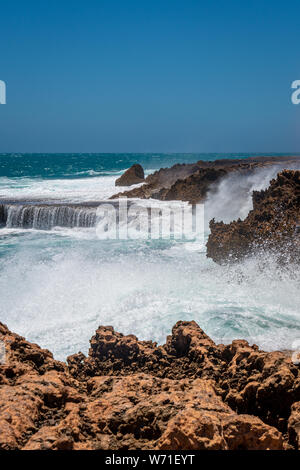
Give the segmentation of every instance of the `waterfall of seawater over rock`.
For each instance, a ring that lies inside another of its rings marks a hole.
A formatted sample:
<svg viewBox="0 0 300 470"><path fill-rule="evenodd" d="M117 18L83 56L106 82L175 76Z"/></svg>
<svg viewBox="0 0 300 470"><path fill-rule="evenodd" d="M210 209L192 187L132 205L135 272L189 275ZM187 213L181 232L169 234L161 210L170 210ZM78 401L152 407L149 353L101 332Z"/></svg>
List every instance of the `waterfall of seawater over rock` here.
<svg viewBox="0 0 300 470"><path fill-rule="evenodd" d="M113 325L116 330L126 334L134 334L141 339L163 342L177 320L195 320L214 341L225 344L239 337L254 342L264 349L291 349L294 341L300 337L300 282L299 265L280 266L272 253L260 254L232 265L219 266L206 257L205 244L198 240L152 239L125 239L105 238L106 224L96 216L99 204L114 203L108 199L115 191L115 173L107 176L53 179L26 178L0 179L0 290L1 294L0 321L6 323L10 329L51 350L59 360L77 351L88 352L89 340L99 325ZM239 173L232 174L209 192L205 207L205 218L208 223L213 216L218 221L229 222L240 217L244 219L252 208L252 191L266 188L281 168L270 167L244 176ZM158 208L166 209L164 221L169 221L167 209L173 208L174 201L157 201L139 200L133 202L144 208L154 205ZM128 225L129 232L144 229L137 225L147 219L145 210L138 219L131 210ZM19 172L20 158L16 157L15 165ZM86 228L93 225L93 217L98 230ZM97 168L92 161L88 168ZM53 167L51 162L43 166Z"/></svg>
<svg viewBox="0 0 300 470"><path fill-rule="evenodd" d="M27 205L19 204L2 204L0 207L0 222L8 228L30 228L42 230L49 230L54 227L67 227L71 228L76 227L94 227L96 223L96 212L97 208L64 206L50 206Z"/></svg>

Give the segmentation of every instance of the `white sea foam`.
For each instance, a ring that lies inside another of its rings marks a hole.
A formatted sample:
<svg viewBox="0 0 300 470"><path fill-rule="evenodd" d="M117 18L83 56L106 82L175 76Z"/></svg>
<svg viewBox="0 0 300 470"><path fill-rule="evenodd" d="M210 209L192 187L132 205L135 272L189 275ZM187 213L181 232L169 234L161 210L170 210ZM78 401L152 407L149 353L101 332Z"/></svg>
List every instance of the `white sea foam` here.
<svg viewBox="0 0 300 470"><path fill-rule="evenodd" d="M236 172L231 173L219 183L217 187L211 190L208 195L207 201L205 204L206 217L207 221L214 217L217 221L221 221L228 223L239 218L245 219L249 212L253 208L252 199L252 195L253 191L259 191L267 188L271 180L276 177L278 173L284 169L286 165L272 165L269 167L260 168L255 171L248 174ZM288 168L300 169L300 164L290 164Z"/></svg>
<svg viewBox="0 0 300 470"><path fill-rule="evenodd" d="M194 320L218 342L227 342L238 337L245 338L267 349L290 348L293 340L299 337L300 331L299 307L300 303L299 280L299 270L290 267L288 271L279 270L271 256L264 260L254 258L233 266L221 267L206 259L204 253L187 252L184 243L101 241L81 237L73 244L67 236L61 245L61 234L50 232L41 236L33 231L17 238L17 249L0 262L0 270L6 274L0 278L1 302L1 318L10 328L53 351L56 357L62 359L79 349L87 353L89 339L98 325L109 324L126 334L132 333L143 339L153 339L163 343L173 324L179 320Z"/></svg>
<svg viewBox="0 0 300 470"><path fill-rule="evenodd" d="M256 343L266 349L290 348L294 340L300 337L300 311L299 266L279 267L271 255L249 259L232 266L219 266L206 258L203 244L198 240L185 242L170 240L99 240L94 228L54 228L48 231L1 228L0 247L3 255L0 259L0 319L13 330L49 349L60 359L79 350L87 352L90 339L98 325L113 325L115 329L126 334L132 333L143 339L151 339L163 342L177 320L195 320L217 342L227 342L239 337ZM73 180L27 180L27 187L23 178L19 183L8 181L6 191L1 187L1 194L31 198L34 194L38 197L63 196L75 200L103 199L115 191L114 176ZM211 215L228 221L239 216L244 217L251 206L251 190L266 187L273 175L265 170L245 180L247 188L245 192L233 175L223 182L216 193L211 194L208 202ZM163 203L155 200L156 207L172 207L173 202ZM237 196L239 204L233 205L232 192ZM145 208L150 201L138 201Z"/></svg>
<svg viewBox="0 0 300 470"><path fill-rule="evenodd" d="M114 173L110 176L96 176L92 178L60 179L21 178L14 178L0 177L0 198L11 199L30 199L56 200L73 202L96 201L100 201L108 198L117 192L128 190L128 187L115 187L115 181L123 172ZM143 183L131 186L130 189L140 186Z"/></svg>

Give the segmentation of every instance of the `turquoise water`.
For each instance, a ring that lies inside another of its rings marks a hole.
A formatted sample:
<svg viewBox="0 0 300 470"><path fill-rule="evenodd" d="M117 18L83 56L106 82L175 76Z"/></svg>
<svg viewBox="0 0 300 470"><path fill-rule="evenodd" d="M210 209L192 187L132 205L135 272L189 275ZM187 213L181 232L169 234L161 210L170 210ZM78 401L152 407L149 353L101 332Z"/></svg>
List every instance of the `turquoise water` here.
<svg viewBox="0 0 300 470"><path fill-rule="evenodd" d="M250 155L245 153L225 154L176 154L171 154L0 154L0 177L43 178L73 178L94 177L100 175L104 176L108 175L112 172L118 172L127 168L138 161L146 170L153 169L158 169L162 167L168 167L177 163L192 163L198 160L214 160L224 158L244 158ZM258 154L250 154L254 156Z"/></svg>
<svg viewBox="0 0 300 470"><path fill-rule="evenodd" d="M94 227L86 229L57 227L50 230L39 230L2 227L0 231L0 320L16 332L52 351L56 358L63 359L69 354L79 351L87 352L90 339L98 325L113 325L115 329L126 334L132 333L143 339L152 339L162 343L176 320L195 320L217 342L228 342L237 337L245 338L267 349L291 348L294 340L300 337L300 310L299 267L279 268L270 255L250 259L232 266L221 267L206 258L205 247L199 240L185 242L172 240L99 240ZM0 198L23 199L61 200L76 202L106 199L115 192L114 180L133 163L140 162L148 172L179 162L192 162L202 159L224 158L224 155L149 155L116 154L68 155L0 155ZM230 220L240 215L245 216L251 207L251 190L266 187L276 171L272 173L262 172L243 181L229 180L220 187L218 193L209 199L207 206L219 218ZM225 156L230 158L248 155L235 154Z"/></svg>

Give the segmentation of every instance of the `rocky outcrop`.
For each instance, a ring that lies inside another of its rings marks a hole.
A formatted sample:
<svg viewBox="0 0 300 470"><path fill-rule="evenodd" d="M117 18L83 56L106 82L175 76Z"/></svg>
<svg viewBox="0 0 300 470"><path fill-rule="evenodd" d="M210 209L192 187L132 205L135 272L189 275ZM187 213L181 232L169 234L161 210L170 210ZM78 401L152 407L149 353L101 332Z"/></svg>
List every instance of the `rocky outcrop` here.
<svg viewBox="0 0 300 470"><path fill-rule="evenodd" d="M204 200L209 189L221 179L228 174L228 170L221 168L209 168L197 170L197 172L184 179L179 179L169 188L164 188L154 194L155 198L162 200L178 200L187 201L194 204Z"/></svg>
<svg viewBox="0 0 300 470"><path fill-rule="evenodd" d="M139 164L133 164L128 170L124 172L124 174L115 181L115 185L118 186L131 186L131 185L140 183L144 181L144 171L141 165Z"/></svg>
<svg viewBox="0 0 300 470"><path fill-rule="evenodd" d="M287 166L291 165L299 161L299 157L252 157L244 159L221 159L213 161L201 161L191 164L177 164L169 168L163 168L147 176L145 180L145 184L137 188L113 195L111 199L117 198L121 196L125 196L129 198L141 198L145 199L152 198L162 200L178 200L187 201L191 203L203 202L209 189L213 189L214 185L231 172L250 173L259 168L283 164Z"/></svg>
<svg viewBox="0 0 300 470"><path fill-rule="evenodd" d="M189 398L194 402L170 420L165 431L157 443L157 449L168 450L179 450L183 449L202 450L264 450L268 449L277 450L283 449L283 442L281 434L274 428L267 426L258 418L248 415L239 415L235 413L221 401L216 400L211 390L207 387L204 388L204 393L207 400L202 400L199 405L196 397L202 393L204 383L199 381L195 381L196 391L195 395Z"/></svg>
<svg viewBox="0 0 300 470"><path fill-rule="evenodd" d="M294 403L291 408L291 414L289 418L288 423L289 440L294 447L294 448L299 449L300 449L300 401L295 403Z"/></svg>
<svg viewBox="0 0 300 470"><path fill-rule="evenodd" d="M55 424L61 420L65 413L65 408L68 403L73 403L80 400L79 394L73 380L68 373L66 365L54 360L50 352L28 342L23 338L10 332L4 325L0 324L0 339L5 345L5 355L2 359L0 366L0 449L16 449L23 448L31 436L41 428Z"/></svg>
<svg viewBox="0 0 300 470"><path fill-rule="evenodd" d="M67 365L54 359L51 353L9 331L5 325L0 324L0 339L5 345L6 355L0 368L0 449L74 450L79 449L194 449L278 449L299 448L300 368L292 362L289 355L279 352L264 352L242 340L236 341L227 346L215 344L195 322L177 322L165 345L160 346L150 341L140 341L133 335L124 336L110 327L99 327L92 339L88 356L79 353L69 357Z"/></svg>
<svg viewBox="0 0 300 470"><path fill-rule="evenodd" d="M207 245L207 256L219 263L237 260L255 251L262 247L274 250L285 259L300 260L300 241L299 237L300 229L300 170L286 170L277 175L276 179L272 180L268 189L253 192L253 208L245 220L238 220L228 224L211 220L210 225L211 232Z"/></svg>

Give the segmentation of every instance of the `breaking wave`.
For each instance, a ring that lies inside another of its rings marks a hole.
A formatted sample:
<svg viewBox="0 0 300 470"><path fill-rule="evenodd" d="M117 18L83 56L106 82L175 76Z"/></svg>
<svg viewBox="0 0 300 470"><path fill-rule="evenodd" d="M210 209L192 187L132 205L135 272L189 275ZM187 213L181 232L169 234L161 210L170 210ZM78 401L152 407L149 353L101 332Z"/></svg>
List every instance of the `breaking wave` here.
<svg viewBox="0 0 300 470"><path fill-rule="evenodd" d="M223 179L216 187L212 188L208 195L205 205L205 209L207 224L213 217L218 221L222 221L228 223L239 218L244 220L253 207L252 202L252 195L253 191L259 191L267 188L271 180L275 178L279 172L286 168L284 165L271 165L273 166L258 169L248 174L233 172ZM300 164L289 165L289 169L300 169Z"/></svg>
<svg viewBox="0 0 300 470"><path fill-rule="evenodd" d="M115 192L114 181L116 177L94 175L90 178L41 180L26 178L0 178L0 197L8 199L19 198L18 204L0 204L0 221L3 227L0 231L0 319L16 332L51 350L57 359L65 359L67 355L80 351L87 352L89 339L99 325L109 325L126 334L133 333L141 339L151 339L162 343L176 320L195 320L217 342L228 342L237 338L244 338L267 350L291 348L294 340L300 338L300 278L299 265L278 266L275 257L268 252L229 266L218 266L206 257L204 246L199 240L153 239L138 240L99 239L96 231L97 221L97 209L88 205L88 201L102 201ZM239 217L244 218L252 207L252 191L266 188L281 167L259 170L251 175L231 174L210 192L205 207L206 217L228 222ZM171 208L173 203L156 201L155 206ZM51 204L40 204L37 199L50 200ZM147 207L149 201L138 201L141 206ZM34 204L24 203L25 199L36 200ZM133 217L131 223L134 230L137 222Z"/></svg>

